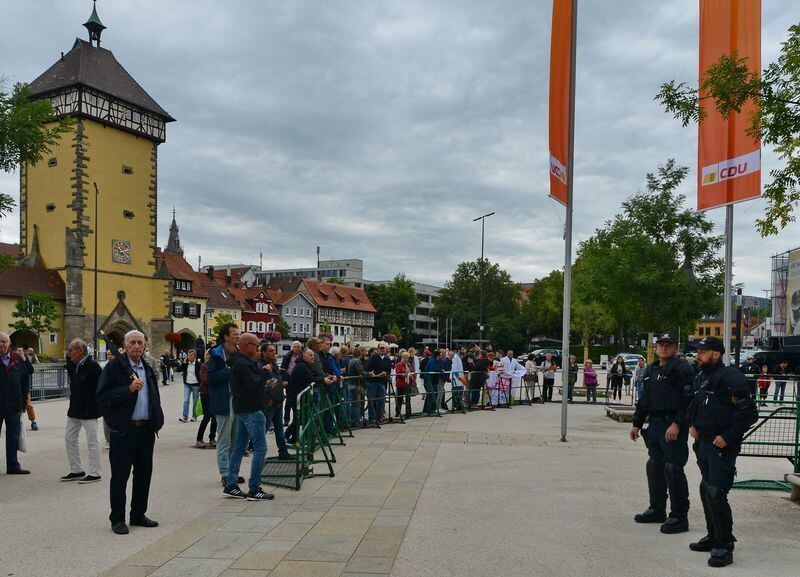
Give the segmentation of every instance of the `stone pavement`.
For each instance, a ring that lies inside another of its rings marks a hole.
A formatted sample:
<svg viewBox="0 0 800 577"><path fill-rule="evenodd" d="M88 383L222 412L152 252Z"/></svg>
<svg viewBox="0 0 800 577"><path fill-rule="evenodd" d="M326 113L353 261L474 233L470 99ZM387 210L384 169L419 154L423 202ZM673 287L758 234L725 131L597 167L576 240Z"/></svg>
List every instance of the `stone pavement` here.
<svg viewBox="0 0 800 577"><path fill-rule="evenodd" d="M31 434L32 452L23 462L35 471L27 481L18 477L0 477L0 499L5 523L0 531L0 568L6 575L42 577L63 575L237 577L323 576L528 575L565 576L715 574L705 563L705 555L689 552L686 544L704 534L696 489L699 479L693 461L687 467L693 500L690 534L663 537L655 527L635 525L630 517L645 506L644 447L627 439L628 425L608 420L599 406L570 406L570 442L559 443L559 407L538 405L413 420L407 423L357 431L344 447L336 447L336 477L307 479L299 492L276 488L276 500L267 503L222 499L212 451L189 449L196 426L177 423L180 387L161 388L168 422L157 444L155 474L149 514L163 524L157 529L132 528L131 536L113 536L107 523L108 483L81 486L55 481L67 469L62 442L64 401L38 404L43 430ZM793 575L800 559L796 549L800 511L783 493L735 491L732 498L739 540L735 565L724 570L731 575ZM790 468L787 461L741 458L740 477L778 478Z"/></svg>

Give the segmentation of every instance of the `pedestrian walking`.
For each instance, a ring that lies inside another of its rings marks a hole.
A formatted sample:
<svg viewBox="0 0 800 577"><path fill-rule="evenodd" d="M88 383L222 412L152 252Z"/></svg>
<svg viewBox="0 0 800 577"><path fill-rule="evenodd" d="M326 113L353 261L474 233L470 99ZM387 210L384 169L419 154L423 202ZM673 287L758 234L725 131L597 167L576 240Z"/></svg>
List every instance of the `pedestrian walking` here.
<svg viewBox="0 0 800 577"><path fill-rule="evenodd" d="M160 368L163 386L168 386L172 378L172 372L175 359L169 350L166 350L160 357Z"/></svg>
<svg viewBox="0 0 800 577"><path fill-rule="evenodd" d="M78 338L69 343L67 368L70 390L65 436L66 452L71 472L61 477L61 481L77 481L81 484L96 482L101 480L101 452L98 425L100 410L96 394L102 369L96 361L88 355L88 344ZM81 428L85 431L89 460L88 475L82 465L78 441Z"/></svg>
<svg viewBox="0 0 800 577"><path fill-rule="evenodd" d="M195 349L188 350L186 361L182 362L177 370L182 375L184 386L184 397L183 401L182 416L178 420L182 422L187 422L191 407L191 422L196 421L197 414L196 410L200 392L200 381L199 377L202 363L198 358Z"/></svg>
<svg viewBox="0 0 800 577"><path fill-rule="evenodd" d="M694 449L702 478L700 485L700 495L705 517L707 534L698 541L690 544L690 550L711 553L707 563L715 568L732 563L735 538L733 534L733 519L728 497L736 471L736 461L744 434L758 419L758 410L752 397L745 376L734 368L725 366L721 361L726 349L721 340L714 337L706 337L697 343L697 363L701 371L697 377L693 399L688 410L688 418L691 436L695 439Z"/></svg>

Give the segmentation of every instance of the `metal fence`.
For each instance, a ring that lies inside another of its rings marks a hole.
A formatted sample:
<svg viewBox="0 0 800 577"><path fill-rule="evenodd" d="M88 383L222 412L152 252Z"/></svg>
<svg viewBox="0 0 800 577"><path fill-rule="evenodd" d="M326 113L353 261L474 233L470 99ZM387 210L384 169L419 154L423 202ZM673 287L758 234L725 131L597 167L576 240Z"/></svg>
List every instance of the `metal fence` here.
<svg viewBox="0 0 800 577"><path fill-rule="evenodd" d="M70 392L68 376L65 365L52 364L36 364L34 367L34 372L31 378L30 389L31 398L33 401L56 398L68 397Z"/></svg>

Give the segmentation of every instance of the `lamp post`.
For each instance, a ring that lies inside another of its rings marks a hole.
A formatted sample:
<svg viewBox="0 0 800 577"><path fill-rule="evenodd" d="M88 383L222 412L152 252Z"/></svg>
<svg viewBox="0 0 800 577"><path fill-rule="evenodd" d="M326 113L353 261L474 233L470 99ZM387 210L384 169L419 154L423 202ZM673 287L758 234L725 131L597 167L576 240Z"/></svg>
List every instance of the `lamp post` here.
<svg viewBox="0 0 800 577"><path fill-rule="evenodd" d="M97 317L98 311L98 245L99 223L99 213L98 209L99 203L99 190L95 181L94 184L95 193L94 236L94 283L93 322L93 335L94 357L97 361L99 357L98 326L98 321Z"/></svg>
<svg viewBox="0 0 800 577"><path fill-rule="evenodd" d="M740 359L741 345L743 333L742 326L742 289L738 287L736 294L736 331L735 354L735 365L737 368L740 364Z"/></svg>
<svg viewBox="0 0 800 577"><path fill-rule="evenodd" d="M485 268L484 261L484 250L485 228L485 219L495 214L495 212L492 212L473 219L473 223L479 220L481 221L481 254L479 266L480 266L480 293L479 316L479 346L483 348L484 314L484 272Z"/></svg>

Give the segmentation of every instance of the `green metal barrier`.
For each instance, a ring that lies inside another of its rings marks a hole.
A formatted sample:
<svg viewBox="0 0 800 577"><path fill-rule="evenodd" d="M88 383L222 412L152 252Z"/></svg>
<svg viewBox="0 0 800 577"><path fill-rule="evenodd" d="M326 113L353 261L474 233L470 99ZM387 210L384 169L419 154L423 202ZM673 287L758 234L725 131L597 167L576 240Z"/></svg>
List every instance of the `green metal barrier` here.
<svg viewBox="0 0 800 577"><path fill-rule="evenodd" d="M794 465L794 473L800 473L800 421L797 416L800 409L800 401L796 397L789 403L770 400L762 397L760 401L759 421L744 435L740 455L773 458L786 458ZM734 482L733 487L739 489L791 491L791 485L784 480L751 479Z"/></svg>
<svg viewBox="0 0 800 577"><path fill-rule="evenodd" d="M281 461L274 457L266 459L262 472L262 482L269 485L299 490L304 479L316 476L335 476L333 465L335 461L335 456L328 437L325 433L321 417L316 405L311 387L307 387L298 396L297 402L298 406L299 424L295 446L295 459L291 461ZM327 473L315 472L314 465L324 463L327 467ZM316 458L315 453L320 450L323 458Z"/></svg>

